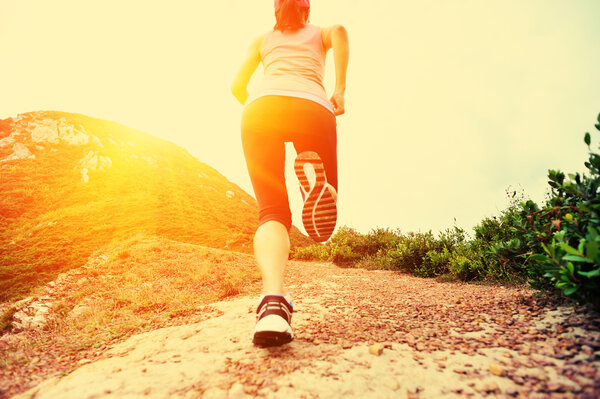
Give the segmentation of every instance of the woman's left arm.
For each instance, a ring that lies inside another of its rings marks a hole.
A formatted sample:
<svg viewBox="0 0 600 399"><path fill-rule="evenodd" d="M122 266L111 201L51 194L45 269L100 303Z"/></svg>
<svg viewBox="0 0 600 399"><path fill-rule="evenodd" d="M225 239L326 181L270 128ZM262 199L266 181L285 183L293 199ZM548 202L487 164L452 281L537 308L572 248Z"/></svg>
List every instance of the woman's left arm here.
<svg viewBox="0 0 600 399"><path fill-rule="evenodd" d="M241 104L245 104L248 97L247 85L251 77L252 76L261 60L260 53L264 39L264 34L255 40L250 46L247 52L246 57L233 82L231 88L232 93Z"/></svg>

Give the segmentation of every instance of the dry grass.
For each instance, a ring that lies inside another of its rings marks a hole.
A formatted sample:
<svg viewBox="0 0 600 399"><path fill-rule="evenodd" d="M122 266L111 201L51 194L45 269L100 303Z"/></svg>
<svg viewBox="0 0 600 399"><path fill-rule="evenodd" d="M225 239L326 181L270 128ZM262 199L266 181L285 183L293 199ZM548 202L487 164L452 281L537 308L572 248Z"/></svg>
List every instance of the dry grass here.
<svg viewBox="0 0 600 399"><path fill-rule="evenodd" d="M159 238L139 235L104 250L104 257L91 257L99 261L60 276L53 290L47 293L51 298L51 320L41 331L27 331L12 339L0 343L0 386L11 381L31 382L26 375L40 373L46 376L70 370L81 359L98 357L108 346L133 334L158 328L200 321L215 313L207 304L237 294L258 294L260 276L252 256Z"/></svg>

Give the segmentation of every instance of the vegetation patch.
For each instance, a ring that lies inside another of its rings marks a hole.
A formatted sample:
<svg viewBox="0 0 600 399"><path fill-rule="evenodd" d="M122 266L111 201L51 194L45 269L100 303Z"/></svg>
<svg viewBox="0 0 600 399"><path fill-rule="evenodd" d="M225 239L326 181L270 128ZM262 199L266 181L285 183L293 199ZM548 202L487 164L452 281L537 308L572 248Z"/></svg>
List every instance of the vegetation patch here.
<svg viewBox="0 0 600 399"><path fill-rule="evenodd" d="M193 323L216 315L209 304L236 294L257 294L260 289L260 276L252 256L149 236L136 235L93 255L89 264L60 275L54 284L48 285L44 296L52 299L46 304L50 309L47 323L41 328L24 330L22 334L12 335L0 343L0 381L10 381L13 375L21 375L24 367L36 367L49 374L73 366L79 359L89 359L99 355L110 345L134 334L163 327ZM4 333L9 332L15 309L9 307L0 320ZM130 255L124 258L120 255L126 252Z"/></svg>
<svg viewBox="0 0 600 399"><path fill-rule="evenodd" d="M529 282L533 287L552 292L560 292L573 300L600 308L600 173L600 154L591 150L591 134L585 133L584 141L590 150L588 160L584 163L588 173L565 174L557 170L548 170L550 190L547 201L541 206L514 191L509 192L512 204L497 217L485 218L474 229L474 237L469 237L464 230L455 227L435 236L431 232L402 234L399 230L377 229L363 235L349 227L341 227L326 244L316 244L303 248L295 248L291 256L295 259L329 261L346 266L398 270L425 277L440 277L444 280L480 281L484 280L516 283ZM600 114L595 128L600 130Z"/></svg>

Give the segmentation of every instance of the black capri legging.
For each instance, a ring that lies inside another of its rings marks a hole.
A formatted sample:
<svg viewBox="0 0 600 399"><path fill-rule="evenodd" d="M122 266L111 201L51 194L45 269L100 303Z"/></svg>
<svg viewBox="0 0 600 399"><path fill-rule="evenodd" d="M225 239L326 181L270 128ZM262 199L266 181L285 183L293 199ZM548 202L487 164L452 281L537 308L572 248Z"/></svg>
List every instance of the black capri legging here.
<svg viewBox="0 0 600 399"><path fill-rule="evenodd" d="M278 221L290 229L292 221L285 181L285 142L293 142L296 152L313 151L319 154L323 162L328 183L338 191L336 137L336 118L331 112L321 105L313 101L295 97L269 95L258 98L247 106L242 115L242 143L247 166L259 208L259 226L268 221Z"/></svg>

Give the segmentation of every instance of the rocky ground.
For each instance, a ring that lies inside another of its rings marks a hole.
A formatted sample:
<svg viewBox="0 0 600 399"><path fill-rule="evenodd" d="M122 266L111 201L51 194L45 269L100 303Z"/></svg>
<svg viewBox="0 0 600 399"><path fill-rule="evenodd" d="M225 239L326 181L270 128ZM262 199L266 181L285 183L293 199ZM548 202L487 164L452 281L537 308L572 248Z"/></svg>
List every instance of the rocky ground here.
<svg viewBox="0 0 600 399"><path fill-rule="evenodd" d="M600 396L600 315L584 308L546 300L530 289L439 282L392 272L344 269L328 264L291 261L288 273L295 310L293 324L296 337L290 345L267 349L255 347L250 343L257 297L240 297L211 305L205 313L205 320L149 331L115 344L93 358L78 360L72 372L54 376L14 398L80 398L125 397L241 398L257 396L271 398L352 397L394 398L511 397L536 398L595 398Z"/></svg>

